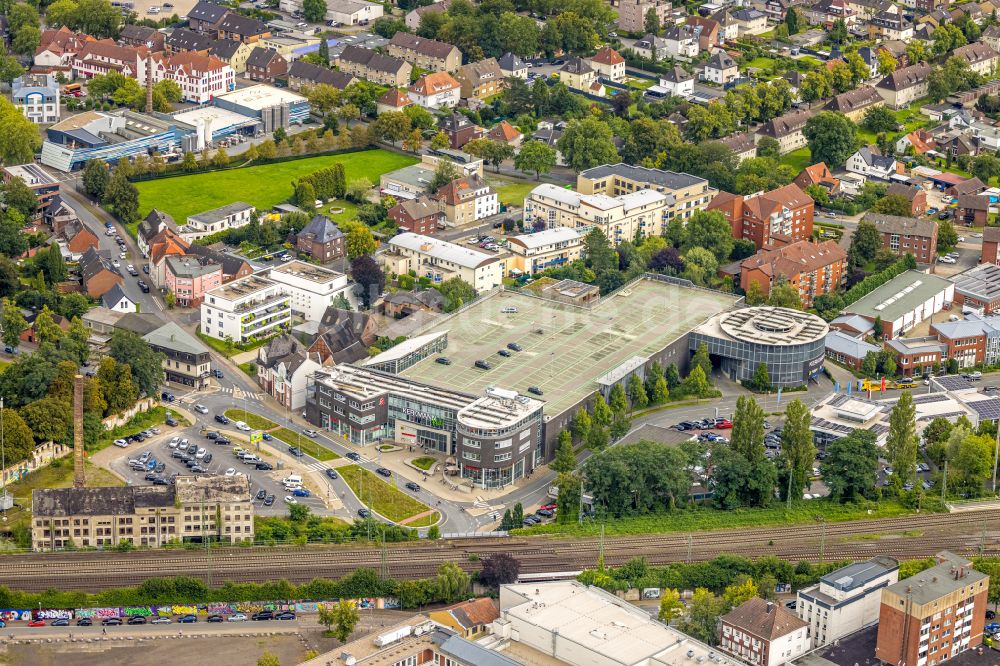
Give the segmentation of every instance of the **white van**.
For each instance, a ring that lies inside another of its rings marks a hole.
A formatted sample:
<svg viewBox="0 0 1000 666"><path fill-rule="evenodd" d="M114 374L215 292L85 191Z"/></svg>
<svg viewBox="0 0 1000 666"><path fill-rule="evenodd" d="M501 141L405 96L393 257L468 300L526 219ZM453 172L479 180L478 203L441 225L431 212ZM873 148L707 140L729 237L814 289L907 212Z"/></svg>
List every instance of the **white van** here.
<svg viewBox="0 0 1000 666"><path fill-rule="evenodd" d="M281 481L285 487L290 489L293 488L301 487L302 481L302 477L298 475L290 475Z"/></svg>

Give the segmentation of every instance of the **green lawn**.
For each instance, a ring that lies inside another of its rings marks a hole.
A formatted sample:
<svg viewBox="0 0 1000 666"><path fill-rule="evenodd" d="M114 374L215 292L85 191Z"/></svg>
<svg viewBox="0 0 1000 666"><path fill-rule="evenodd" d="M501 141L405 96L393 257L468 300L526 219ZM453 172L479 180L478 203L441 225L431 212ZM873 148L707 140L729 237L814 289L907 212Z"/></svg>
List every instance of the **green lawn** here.
<svg viewBox="0 0 1000 666"><path fill-rule="evenodd" d="M286 443L291 446L297 446L305 453L320 461L327 461L341 458L338 454L316 442L307 436L285 427L282 427L270 432L273 437Z"/></svg>
<svg viewBox="0 0 1000 666"><path fill-rule="evenodd" d="M435 464L436 460L435 458L427 456L422 457L410 461L413 465L425 471L427 471Z"/></svg>
<svg viewBox="0 0 1000 666"><path fill-rule="evenodd" d="M247 425L256 430L269 430L277 427L277 423L248 411L238 408L232 408L225 411L225 416L234 421L244 421Z"/></svg>
<svg viewBox="0 0 1000 666"><path fill-rule="evenodd" d="M501 180L493 181L493 185L497 191L500 203L507 205L522 206L525 199L532 190L540 184L538 181L522 182L517 182Z"/></svg>
<svg viewBox="0 0 1000 666"><path fill-rule="evenodd" d="M377 185L381 174L417 163L414 157L381 150L370 150L353 153L310 157L297 160L209 173L188 175L136 183L140 196L140 213L144 216L154 207L170 214L179 224L183 224L188 216L241 200L256 206L260 210L267 210L292 196L292 181L338 162L344 164L347 182L364 176Z"/></svg>
<svg viewBox="0 0 1000 666"><path fill-rule="evenodd" d="M764 56L759 56L746 63L746 66L760 69L769 68L775 65L777 63L774 59Z"/></svg>
<svg viewBox="0 0 1000 666"><path fill-rule="evenodd" d="M356 495L368 506L374 511L388 519L398 523L412 516L428 511L429 507L390 485L374 474L355 465L337 468L342 477ZM414 521L413 526L423 526L424 520Z"/></svg>
<svg viewBox="0 0 1000 666"><path fill-rule="evenodd" d="M791 166L796 174L812 164L811 153L808 147L803 147L787 154L781 157L781 163Z"/></svg>

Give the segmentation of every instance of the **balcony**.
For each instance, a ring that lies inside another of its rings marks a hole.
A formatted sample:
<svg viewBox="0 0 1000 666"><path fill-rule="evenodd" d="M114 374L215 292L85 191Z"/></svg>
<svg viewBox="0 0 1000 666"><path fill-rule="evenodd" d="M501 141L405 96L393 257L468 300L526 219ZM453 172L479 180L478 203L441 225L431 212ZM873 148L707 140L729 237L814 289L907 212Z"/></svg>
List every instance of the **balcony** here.
<svg viewBox="0 0 1000 666"><path fill-rule="evenodd" d="M269 318L255 320L252 325L246 325L242 327L241 333L245 341L248 336L253 337L258 336L260 332L280 325L284 323L289 322L291 318L289 309L283 313Z"/></svg>
<svg viewBox="0 0 1000 666"><path fill-rule="evenodd" d="M276 295L257 300L244 303L239 305L234 308L234 312L254 312L281 302L287 307L288 303L288 296L281 294Z"/></svg>
<svg viewBox="0 0 1000 666"><path fill-rule="evenodd" d="M268 307L260 311L251 313L242 317L241 320L241 324L248 325L256 321L270 316L276 314L284 312L290 312L290 306L286 301Z"/></svg>

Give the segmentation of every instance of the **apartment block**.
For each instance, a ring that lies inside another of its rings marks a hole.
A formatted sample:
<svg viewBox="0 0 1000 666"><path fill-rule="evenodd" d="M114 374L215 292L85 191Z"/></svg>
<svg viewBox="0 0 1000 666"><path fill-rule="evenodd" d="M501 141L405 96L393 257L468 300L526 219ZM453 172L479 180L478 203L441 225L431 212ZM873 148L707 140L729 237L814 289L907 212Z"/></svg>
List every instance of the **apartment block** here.
<svg viewBox="0 0 1000 666"><path fill-rule="evenodd" d="M272 281L282 286L284 292L290 297L292 311L307 321L319 321L328 307L342 294L349 302L353 299L346 274L297 260L273 267L268 276Z"/></svg>
<svg viewBox="0 0 1000 666"><path fill-rule="evenodd" d="M38 124L49 124L58 122L60 118L60 92L58 83L52 74L28 74L14 79L12 85L12 91L11 100L31 122Z"/></svg>
<svg viewBox="0 0 1000 666"><path fill-rule="evenodd" d="M780 604L757 597L753 597L719 619L720 649L751 664L762 666L780 666L804 654L809 649L808 624Z"/></svg>
<svg viewBox="0 0 1000 666"><path fill-rule="evenodd" d="M459 277L474 287L477 292L487 291L501 285L505 270L506 256L482 251L413 233L400 233L387 242L389 252L381 253L376 257L387 267L391 264L396 270L391 271L400 274L413 270L418 277L426 276L434 283L438 284L454 277Z"/></svg>
<svg viewBox="0 0 1000 666"><path fill-rule="evenodd" d="M624 240L660 234L663 227L663 217L668 195L649 189L642 189L614 197L603 194L583 194L549 184L542 184L530 192L524 203L523 220L526 228L534 226L536 222L544 224L545 228L566 227L577 229L585 227L596 227L605 233L614 246Z"/></svg>
<svg viewBox="0 0 1000 666"><path fill-rule="evenodd" d="M389 55L402 59L419 68L433 72L455 72L461 65L462 53L456 46L443 42L418 36L407 32L397 32L390 41L387 47Z"/></svg>
<svg viewBox="0 0 1000 666"><path fill-rule="evenodd" d="M661 26L666 24L673 4L668 0L622 0L618 6L618 28L626 32L638 33L645 32L645 16L651 8L656 13Z"/></svg>
<svg viewBox="0 0 1000 666"><path fill-rule="evenodd" d="M255 212L255 207L244 202L238 201L227 205L188 217L186 224L179 229L179 234L185 241L192 242L209 235L244 226L250 222Z"/></svg>
<svg viewBox="0 0 1000 666"><path fill-rule="evenodd" d="M971 561L947 551L943 551L936 556L937 565L888 587L882 592L875 657L885 663L918 666L939 664L982 644L989 583L989 576L973 569Z"/></svg>
<svg viewBox="0 0 1000 666"><path fill-rule="evenodd" d="M470 175L455 180L441 187L430 198L438 204L448 225L461 226L495 215L499 212L498 194L484 179L476 175Z"/></svg>
<svg viewBox="0 0 1000 666"><path fill-rule="evenodd" d="M556 268L581 258L583 247L583 236L575 229L567 227L558 227L529 234L508 237L508 250L512 255L507 268L512 271L516 270L529 275L552 268Z"/></svg>
<svg viewBox="0 0 1000 666"><path fill-rule="evenodd" d="M32 546L36 552L85 547L110 548L126 542L136 546L158 547L175 542L212 540L233 543L254 539L254 509L248 478L244 476L178 476L174 486L128 486L122 487L37 489L32 491Z"/></svg>
<svg viewBox="0 0 1000 666"><path fill-rule="evenodd" d="M797 289L804 308L810 308L814 299L818 296L836 291L846 274L847 253L839 244L831 240L815 244L806 239L784 246L765 249L746 259L740 264L740 286L745 291L753 284L757 285L764 295L768 295L772 287L782 280Z"/></svg>
<svg viewBox="0 0 1000 666"><path fill-rule="evenodd" d="M237 343L246 343L278 333L290 327L291 317L291 300L281 285L271 280L254 275L233 281L207 293L200 309L201 331L205 334L221 340L231 339Z"/></svg>
<svg viewBox="0 0 1000 666"><path fill-rule="evenodd" d="M744 196L722 192L713 198L706 210L719 210L731 224L733 237L751 240L758 249L771 245L787 244L811 238L813 226L814 202L800 187L793 183L768 192Z"/></svg>
<svg viewBox="0 0 1000 666"><path fill-rule="evenodd" d="M931 264L936 261L937 247L938 224L935 220L867 213L865 219L874 223L880 234L884 248L897 255L912 254L918 263Z"/></svg>
<svg viewBox="0 0 1000 666"><path fill-rule="evenodd" d="M153 350L164 355L163 367L167 381L199 389L208 387L210 383L211 369L211 358L209 349L199 340L195 338L174 322L169 322L143 336L143 338Z"/></svg>

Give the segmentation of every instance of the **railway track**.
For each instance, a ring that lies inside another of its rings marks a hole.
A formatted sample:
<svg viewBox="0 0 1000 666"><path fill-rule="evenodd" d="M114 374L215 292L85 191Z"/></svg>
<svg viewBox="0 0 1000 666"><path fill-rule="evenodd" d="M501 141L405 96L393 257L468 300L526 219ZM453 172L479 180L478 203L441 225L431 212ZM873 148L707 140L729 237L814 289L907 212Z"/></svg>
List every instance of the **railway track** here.
<svg viewBox="0 0 1000 666"><path fill-rule="evenodd" d="M724 553L753 557L771 555L790 560L828 560L865 559L882 554L904 559L929 556L945 548L966 555L1000 555L1000 510L995 509L954 514L937 514L851 522L739 530L615 537L606 538L602 547L606 564L619 565L634 557L644 557L652 564L707 560ZM224 582L262 582L281 579L300 584L318 578L337 578L363 566L383 570L383 551L369 545L320 545L304 547L238 548L199 550L140 551L125 554L114 552L83 552L5 556L0 559L0 584L27 592L54 589L92 592L111 587L136 585L151 577L187 575L218 585ZM523 573L576 570L595 566L602 544L599 538L567 539L535 536L504 539L462 540L385 544L384 569L392 578L420 578L433 576L442 561L455 561L467 571L479 570L478 560L494 552L509 552L519 559Z"/></svg>

